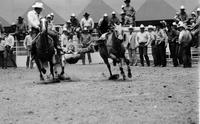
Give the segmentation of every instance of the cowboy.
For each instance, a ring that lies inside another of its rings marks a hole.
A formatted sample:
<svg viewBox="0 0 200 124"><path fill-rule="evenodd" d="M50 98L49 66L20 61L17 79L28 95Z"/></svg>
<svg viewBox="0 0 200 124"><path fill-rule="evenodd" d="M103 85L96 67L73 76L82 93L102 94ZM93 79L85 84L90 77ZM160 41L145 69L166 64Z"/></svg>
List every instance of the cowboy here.
<svg viewBox="0 0 200 124"><path fill-rule="evenodd" d="M137 57L136 53L138 45L136 41L136 37L137 33L135 32L134 31L134 26L133 28L131 24L129 27L129 32L128 43L127 47L129 55L129 59L131 63L131 64L129 65L134 66L132 65L137 66Z"/></svg>
<svg viewBox="0 0 200 124"><path fill-rule="evenodd" d="M185 29L187 28L185 24L184 23L180 23L179 27L180 31L179 38L178 37L178 42L181 46L182 50L183 66L184 68L188 67L192 67L191 56L191 51L190 47L191 48L190 44L191 44L192 37L189 31Z"/></svg>
<svg viewBox="0 0 200 124"><path fill-rule="evenodd" d="M135 16L136 10L135 12L134 6L133 8L130 4L130 0L124 0L125 5L126 4L122 9L125 13L126 17L125 15L126 22L125 20L126 25L133 24L131 25L135 26Z"/></svg>
<svg viewBox="0 0 200 124"><path fill-rule="evenodd" d="M198 8L197 11L197 15L196 24L193 25L191 29L193 30L192 33L193 36L198 35L198 39L199 43L198 44L200 43L200 8ZM197 46L198 46L198 45L197 44Z"/></svg>
<svg viewBox="0 0 200 124"><path fill-rule="evenodd" d="M182 5L180 8L180 12L178 16L178 17L180 20L178 21L186 22L188 20L188 16L186 12L185 11L185 7Z"/></svg>
<svg viewBox="0 0 200 124"><path fill-rule="evenodd" d="M52 24L54 21L54 13L50 13L51 21Z"/></svg>
<svg viewBox="0 0 200 124"><path fill-rule="evenodd" d="M13 58L13 49L15 40L14 42L14 36L13 36L9 33L5 33L5 49L7 56L6 54L7 58L8 59L9 56L15 68L16 67L17 67L15 60ZM7 61L8 61L7 59L6 61L6 69L7 67Z"/></svg>
<svg viewBox="0 0 200 124"><path fill-rule="evenodd" d="M44 9L43 7L43 3L39 2L36 2L32 7L35 9L30 11L29 11L27 15L28 19L29 30L33 32L34 33L33 38L35 38L39 32L40 30L40 26L39 28L40 23L40 19L42 16L40 15L43 9ZM58 36L56 32L55 34L55 32L51 30L46 30L48 31L48 35L52 37L50 38L52 38L54 42L54 46L57 51L57 55L58 54L60 53L59 42ZM32 42L32 54L31 52L33 59L34 59L36 51L36 46L35 42Z"/></svg>
<svg viewBox="0 0 200 124"><path fill-rule="evenodd" d="M99 36L100 36L105 33L108 32L108 31L110 27L110 25L107 13L105 13L103 17L103 18L100 19L98 25L99 32Z"/></svg>
<svg viewBox="0 0 200 124"><path fill-rule="evenodd" d="M197 17L195 12L193 12L192 11L191 16L188 20L187 25L191 26L195 25Z"/></svg>
<svg viewBox="0 0 200 124"><path fill-rule="evenodd" d="M88 44L91 40L91 36L88 29L86 28L88 27L85 27L82 32L81 36L81 40L82 48L86 48L90 45ZM89 52L87 53L89 65L92 61L91 56ZM85 65L85 54L83 54L82 59L82 64Z"/></svg>
<svg viewBox="0 0 200 124"><path fill-rule="evenodd" d="M71 25L71 21L69 19L68 21L67 19L66 24L64 24L63 29L66 29L67 30L68 40L73 40L73 34L74 36L73 31L73 29Z"/></svg>
<svg viewBox="0 0 200 124"><path fill-rule="evenodd" d="M66 51L67 50L69 45L73 43L71 39L69 38L68 31L65 27L63 30L62 36L61 34L60 38L61 42L61 49L62 47L63 51Z"/></svg>
<svg viewBox="0 0 200 124"><path fill-rule="evenodd" d="M75 14L73 12L70 19L70 20L73 31L74 32L76 33L78 40L79 43L80 41L80 37L81 33L80 29L81 31L80 27L80 23Z"/></svg>
<svg viewBox="0 0 200 124"><path fill-rule="evenodd" d="M23 19L20 15L17 20L18 20L17 24L16 25L16 29L15 34L18 41L23 40L24 39L28 29L27 30L27 26L23 20L24 18Z"/></svg>
<svg viewBox="0 0 200 124"><path fill-rule="evenodd" d="M120 22L123 27L125 24L125 12L123 10L120 15L121 17L121 21Z"/></svg>
<svg viewBox="0 0 200 124"><path fill-rule="evenodd" d="M157 66L160 66L165 67L166 65L166 60L165 45L165 31L163 29L163 25L162 23L158 23L157 25L156 32L156 44L158 48L157 54L157 58L158 62L157 61Z"/></svg>
<svg viewBox="0 0 200 124"><path fill-rule="evenodd" d="M178 44L177 44L179 32L177 30L177 26L175 22L173 22L171 26L170 25L168 32L167 30L168 40L170 53L173 63L174 67L177 67L179 63L178 62L178 57L177 59L178 55L177 53L178 48Z"/></svg>
<svg viewBox="0 0 200 124"><path fill-rule="evenodd" d="M118 24L120 24L120 20L119 19L116 15L115 10L114 12L113 10L112 15L110 19L110 25L113 26L114 26L114 24L120 25Z"/></svg>
<svg viewBox="0 0 200 124"><path fill-rule="evenodd" d="M148 31L150 38L150 43L152 51L152 54L154 66L155 68L158 64L158 60L156 59L158 59L156 53L157 55L157 48L158 50L156 43L156 32L155 34L154 27L151 25L148 26Z"/></svg>
<svg viewBox="0 0 200 124"><path fill-rule="evenodd" d="M85 27L89 30L90 34L94 28L94 22L92 18L88 16L90 16L90 14L86 12L83 16L85 17L81 19L80 24L82 31Z"/></svg>
<svg viewBox="0 0 200 124"><path fill-rule="evenodd" d="M139 49L140 59L141 65L144 66L144 60L143 56L144 56L146 60L147 66L150 66L150 63L147 51L148 47L148 45L150 42L150 38L148 32L145 31L145 28L143 24L141 24L140 27L140 32L137 33L136 37L136 41L139 45Z"/></svg>
<svg viewBox="0 0 200 124"><path fill-rule="evenodd" d="M27 55L26 66L28 69L30 67L32 70L33 66L33 61L31 61L31 47L33 38L33 34L31 30L28 35L27 34L24 40L24 44L23 42L24 47L27 51Z"/></svg>

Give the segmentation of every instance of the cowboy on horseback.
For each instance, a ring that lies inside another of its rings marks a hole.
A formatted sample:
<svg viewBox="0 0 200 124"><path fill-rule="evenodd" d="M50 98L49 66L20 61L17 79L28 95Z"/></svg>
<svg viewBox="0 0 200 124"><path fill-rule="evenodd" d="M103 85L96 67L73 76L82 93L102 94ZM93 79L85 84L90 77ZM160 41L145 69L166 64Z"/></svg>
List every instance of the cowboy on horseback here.
<svg viewBox="0 0 200 124"><path fill-rule="evenodd" d="M40 31L40 19L42 18L41 13L44 8L43 5L44 4L40 2L36 2L32 7L35 9L30 11L29 11L27 15L28 21L29 30L33 32L34 36L33 34L33 38L36 38L36 35L37 37ZM50 30L47 31L49 36L53 39L54 43L54 46L57 51L58 54L59 52L58 44L59 42L58 35L54 32L56 31ZM35 57L36 51L36 42L35 39L32 43L32 51L31 49L32 59L36 58Z"/></svg>

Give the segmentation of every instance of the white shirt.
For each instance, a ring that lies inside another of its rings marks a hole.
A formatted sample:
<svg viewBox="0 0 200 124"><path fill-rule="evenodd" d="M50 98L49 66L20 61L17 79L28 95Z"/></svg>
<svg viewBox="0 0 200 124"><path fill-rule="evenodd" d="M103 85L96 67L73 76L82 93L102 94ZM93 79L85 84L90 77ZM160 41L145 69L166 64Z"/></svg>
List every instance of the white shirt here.
<svg viewBox="0 0 200 124"><path fill-rule="evenodd" d="M136 42L136 37L137 33L133 32L130 34L129 33L128 42L130 43L130 47L128 48L132 49L136 49L138 46L138 42Z"/></svg>
<svg viewBox="0 0 200 124"><path fill-rule="evenodd" d="M13 36L9 34L6 38L5 36L5 43L6 41L5 45L7 46L7 45L11 47L12 49L14 45L14 37Z"/></svg>
<svg viewBox="0 0 200 124"><path fill-rule="evenodd" d="M33 11L29 11L27 15L28 22L29 28L33 27L38 28L38 27L40 23L40 19L42 16L38 14L37 13L35 10L31 10Z"/></svg>
<svg viewBox="0 0 200 124"><path fill-rule="evenodd" d="M27 49L27 47L30 47L32 43L32 39L33 40L31 36L32 35L27 35L24 40L23 46L24 44L25 49Z"/></svg>
<svg viewBox="0 0 200 124"><path fill-rule="evenodd" d="M148 33L149 32L144 31L146 32L141 33L143 32L138 32L136 36L136 40L138 44L141 43L149 43L150 37Z"/></svg>
<svg viewBox="0 0 200 124"><path fill-rule="evenodd" d="M94 23L93 19L89 17L87 21L85 18L82 18L80 23L81 25L82 30L84 27L89 27L93 29L94 27Z"/></svg>
<svg viewBox="0 0 200 124"><path fill-rule="evenodd" d="M178 39L179 43L187 43L191 41L192 39L192 37L189 31L187 30L182 30L179 35L179 41Z"/></svg>

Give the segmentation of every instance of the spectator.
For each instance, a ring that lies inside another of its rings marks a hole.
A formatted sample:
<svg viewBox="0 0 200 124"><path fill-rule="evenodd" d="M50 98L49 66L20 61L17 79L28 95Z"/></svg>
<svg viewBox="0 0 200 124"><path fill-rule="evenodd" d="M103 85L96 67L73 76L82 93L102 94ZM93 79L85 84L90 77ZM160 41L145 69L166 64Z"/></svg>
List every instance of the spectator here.
<svg viewBox="0 0 200 124"><path fill-rule="evenodd" d="M178 17L180 20L178 21L186 22L188 20L188 16L186 12L185 11L185 7L182 5L180 8L180 12L178 16Z"/></svg>
<svg viewBox="0 0 200 124"><path fill-rule="evenodd" d="M27 51L27 57L26 64L26 68L29 68L29 66L32 70L33 66L33 63L31 59L31 48L33 37L33 33L30 31L28 35L27 34L24 40L24 44L23 42L24 47Z"/></svg>
<svg viewBox="0 0 200 124"><path fill-rule="evenodd" d="M137 57L136 53L138 45L136 41L136 37L137 33L135 31L134 33L134 29L131 24L129 27L129 32L128 43L127 47L129 55L130 63L131 66L137 66Z"/></svg>
<svg viewBox="0 0 200 124"><path fill-rule="evenodd" d="M51 22L53 25L54 21L54 13L52 13L50 14L51 18Z"/></svg>
<svg viewBox="0 0 200 124"><path fill-rule="evenodd" d="M85 27L82 32L81 37L81 43L83 48L87 48L89 44L88 43L90 42L91 38L91 36L88 29ZM92 62L90 53L87 53L89 64ZM85 54L83 54L82 59L82 64L85 65Z"/></svg>
<svg viewBox="0 0 200 124"><path fill-rule="evenodd" d="M100 19L98 25L99 32L99 36L100 36L105 33L108 32L110 26L109 22L108 15L105 13L103 17L103 18Z"/></svg>
<svg viewBox="0 0 200 124"><path fill-rule="evenodd" d="M150 66L150 63L147 51L149 42L150 40L149 34L145 31L145 28L143 24L141 24L140 27L140 32L137 33L136 37L136 41L139 45L139 49L140 59L141 65L144 66L144 60L143 56L144 56L146 60L147 66Z"/></svg>
<svg viewBox="0 0 200 124"><path fill-rule="evenodd" d="M113 26L115 25L113 24L115 24L119 25L120 23L120 21L118 17L117 17L115 12L113 10L112 15L110 19L110 25Z"/></svg>
<svg viewBox="0 0 200 124"><path fill-rule="evenodd" d="M135 22L135 16L136 10L135 12L134 6L133 8L130 4L130 0L124 0L125 5L126 4L123 8L122 6L122 9L125 13L125 20L126 18L125 23L126 25L130 25L130 24L134 26L136 25Z"/></svg>
<svg viewBox="0 0 200 124"><path fill-rule="evenodd" d="M165 67L166 65L166 55L165 51L166 53L165 48L165 33L163 29L163 24L159 23L157 26L156 33L156 43L158 47L157 55L158 65L159 66Z"/></svg>
<svg viewBox="0 0 200 124"><path fill-rule="evenodd" d="M149 25L148 28L149 35L150 37L150 41L152 52L154 66L158 66L158 59L156 54L157 54L158 49L156 43L156 35L154 29L155 28L151 25Z"/></svg>
<svg viewBox="0 0 200 124"><path fill-rule="evenodd" d="M123 27L125 24L125 14L123 10L120 15L121 15L121 22L120 22Z"/></svg>
<svg viewBox="0 0 200 124"><path fill-rule="evenodd" d="M178 62L178 57L177 59L178 55L177 53L178 48L178 44L177 44L179 32L178 34L178 31L176 30L177 26L175 22L174 22L169 29L167 33L168 37L169 47L171 58L172 58L174 67L177 67L179 63Z"/></svg>
<svg viewBox="0 0 200 124"><path fill-rule="evenodd" d="M5 53L6 55L5 54L6 58L5 62L6 60L5 68L7 68L8 57L9 58L10 58L14 66L14 67L18 67L17 66L14 59L13 58L13 53L14 41L14 37L10 34L9 33L5 33Z"/></svg>
<svg viewBox="0 0 200 124"><path fill-rule="evenodd" d="M4 32L4 29L2 24L0 20L0 38L4 37L2 36Z"/></svg>
<svg viewBox="0 0 200 124"><path fill-rule="evenodd" d="M0 36L0 58L2 65L2 69L4 69L5 65L5 39L4 41L3 34L1 38Z"/></svg>
<svg viewBox="0 0 200 124"><path fill-rule="evenodd" d="M68 51L67 50L69 46L69 45L73 44L72 40L68 37L70 37L68 33L68 30L65 28L64 27L62 35L60 37L61 43L61 47L64 51Z"/></svg>
<svg viewBox="0 0 200 124"><path fill-rule="evenodd" d="M86 12L83 16L85 17L81 19L80 25L82 30L86 27L89 31L89 33L93 33L92 32L94 28L94 22L92 18L90 16L89 18L90 14Z"/></svg>
<svg viewBox="0 0 200 124"><path fill-rule="evenodd" d="M69 20L65 22L67 23L65 25L64 23L63 29L66 29L67 30L68 40L73 40L73 34L74 36L73 31L71 24L71 21Z"/></svg>
<svg viewBox="0 0 200 124"><path fill-rule="evenodd" d="M17 40L17 41L24 40L25 37L28 29L27 30L27 26L23 20L24 18L23 19L20 15L17 20L19 21L16 23L16 29L15 33Z"/></svg>
<svg viewBox="0 0 200 124"><path fill-rule="evenodd" d="M179 38L178 37L178 42L181 46L182 50L183 66L184 68L191 67L192 67L191 58L191 51L190 47L191 48L190 44L191 44L192 37L189 31L187 30L186 29L186 25L182 23L181 23L179 27L180 31Z"/></svg>
<svg viewBox="0 0 200 124"><path fill-rule="evenodd" d="M81 33L80 28L80 23L78 19L77 19L75 14L73 12L70 19L71 23L71 25L74 33L75 31L76 34L78 39L78 43L80 43L80 37Z"/></svg>

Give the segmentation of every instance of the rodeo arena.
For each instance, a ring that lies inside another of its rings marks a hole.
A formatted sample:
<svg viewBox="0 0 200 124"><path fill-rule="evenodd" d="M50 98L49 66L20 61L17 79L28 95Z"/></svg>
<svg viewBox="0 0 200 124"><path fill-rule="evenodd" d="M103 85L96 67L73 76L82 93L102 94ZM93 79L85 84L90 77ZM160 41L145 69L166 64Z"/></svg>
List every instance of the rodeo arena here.
<svg viewBox="0 0 200 124"><path fill-rule="evenodd" d="M0 124L199 124L199 89L200 75L199 71L200 19L200 0L72 0L2 0L0 6L0 114Z"/></svg>

